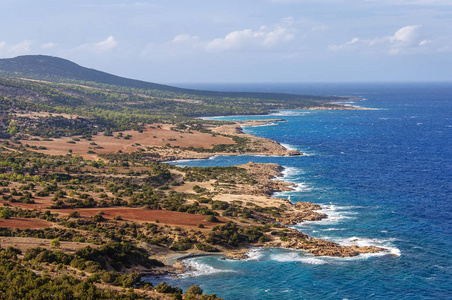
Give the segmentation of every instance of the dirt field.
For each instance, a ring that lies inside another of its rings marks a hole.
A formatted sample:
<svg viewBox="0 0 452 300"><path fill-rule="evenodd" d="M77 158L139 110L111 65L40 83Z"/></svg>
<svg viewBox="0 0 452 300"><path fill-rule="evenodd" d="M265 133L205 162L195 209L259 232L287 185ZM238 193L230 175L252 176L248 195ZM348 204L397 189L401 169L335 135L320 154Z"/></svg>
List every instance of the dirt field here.
<svg viewBox="0 0 452 300"><path fill-rule="evenodd" d="M199 224L202 224L206 227L211 227L219 224L205 221L207 216L179 212L158 210L154 210L135 208L94 208L92 209L62 210L54 210L53 212L61 214L65 213L69 214L73 211L79 212L82 217L91 217L101 211L104 213L103 217L108 219L118 216L125 220L145 222L154 222L157 220L161 223L171 225L195 227ZM224 223L226 220L222 218L218 219Z"/></svg>
<svg viewBox="0 0 452 300"><path fill-rule="evenodd" d="M36 202L32 204L31 204L16 202L6 202L10 205L14 207L19 207L25 209L45 209L49 207L49 206L53 204L51 200L51 197L35 197L33 200Z"/></svg>
<svg viewBox="0 0 452 300"><path fill-rule="evenodd" d="M0 219L0 227L15 228L19 228L23 229L30 228L41 228L52 227L53 225L52 223L47 221L38 219L30 218L13 218L9 219Z"/></svg>
<svg viewBox="0 0 452 300"><path fill-rule="evenodd" d="M51 239L44 239L24 237L0 237L0 245L5 249L10 246L18 248L24 252L28 249L33 248L40 247L44 247L48 249L53 249L50 245ZM60 245L59 250L67 252L74 252L79 249L83 248L89 245L89 246L93 247L97 247L99 246L87 243L71 242L60 241Z"/></svg>
<svg viewBox="0 0 452 300"><path fill-rule="evenodd" d="M52 141L42 141L22 140L23 145L47 147L47 150L34 150L42 153L54 155L66 155L71 148L73 155L79 154L86 159L95 159L97 155L86 153L89 151L93 151L98 154L115 153L120 150L124 153L136 152L139 148L146 149L146 147L162 147L169 143L172 147L176 146L183 147L202 147L206 149L210 149L214 146L220 144L232 144L236 143L230 138L221 136L213 136L207 133L202 133L194 131L191 133L170 130L171 125L161 125L159 129L157 124L148 127L141 133L131 130L122 132L123 137L130 135L130 139L119 138L115 138L119 134L114 132L114 136L104 136L101 132L97 136L93 136L91 141L87 141L83 139L74 143L68 143L74 140L69 137L59 138ZM101 147L104 149L96 149L96 147Z"/></svg>

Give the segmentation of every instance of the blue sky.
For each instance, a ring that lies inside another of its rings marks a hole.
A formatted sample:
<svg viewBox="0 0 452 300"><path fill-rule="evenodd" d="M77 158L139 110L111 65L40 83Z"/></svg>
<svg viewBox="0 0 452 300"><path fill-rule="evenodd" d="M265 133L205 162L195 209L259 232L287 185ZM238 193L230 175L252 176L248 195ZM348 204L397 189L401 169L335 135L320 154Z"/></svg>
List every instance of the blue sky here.
<svg viewBox="0 0 452 300"><path fill-rule="evenodd" d="M79 1L61 0L0 0L0 57L4 58L27 54L45 54L66 58L84 66L127 77L162 83L187 82L268 82L417 81L452 80L452 0L208 0L159 0L149 1L101 0Z"/></svg>

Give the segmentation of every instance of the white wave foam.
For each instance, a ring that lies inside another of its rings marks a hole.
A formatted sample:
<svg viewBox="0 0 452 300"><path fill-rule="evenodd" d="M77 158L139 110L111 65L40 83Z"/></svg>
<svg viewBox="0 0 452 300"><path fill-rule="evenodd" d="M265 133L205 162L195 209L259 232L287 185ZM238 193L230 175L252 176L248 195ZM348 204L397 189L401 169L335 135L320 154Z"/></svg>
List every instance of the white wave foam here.
<svg viewBox="0 0 452 300"><path fill-rule="evenodd" d="M345 220L355 219L352 215L354 215L357 213L351 210L357 207L349 206L337 206L332 204L326 205L321 204L321 211L319 212L326 214L328 218L322 220L314 221L305 221L296 225L298 227L310 225L330 225L337 224Z"/></svg>
<svg viewBox="0 0 452 300"><path fill-rule="evenodd" d="M252 130L249 130L252 129L254 127L260 127L275 126L278 124L273 122L268 122L268 123L256 125L250 124L245 126L243 125L239 126L245 131L243 132L248 133L252 132ZM258 119L255 121L259 121ZM250 129L248 129L249 127Z"/></svg>
<svg viewBox="0 0 452 300"><path fill-rule="evenodd" d="M287 150L299 150L294 146L289 144L281 143L280 144Z"/></svg>
<svg viewBox="0 0 452 300"><path fill-rule="evenodd" d="M189 159L183 159L170 161L167 163L173 163L179 165L179 164L182 165L187 162L199 161L200 160L204 159L208 159L210 160L215 159L219 157L219 155L214 155L207 158L203 158Z"/></svg>
<svg viewBox="0 0 452 300"><path fill-rule="evenodd" d="M309 156L307 157L312 156L318 155L314 152L307 151L301 150L298 151L302 152L303 156Z"/></svg>
<svg viewBox="0 0 452 300"><path fill-rule="evenodd" d="M288 156L280 155L266 155L258 154L254 154L250 156L257 157L268 157L281 158L285 158ZM247 156L246 154L244 155L236 155L239 156Z"/></svg>
<svg viewBox="0 0 452 300"><path fill-rule="evenodd" d="M300 169L295 167L284 167L284 170L282 172L282 176L285 178L292 177L296 177L298 175L303 173L304 172Z"/></svg>
<svg viewBox="0 0 452 300"><path fill-rule="evenodd" d="M311 191L312 189L312 187L309 187L306 183L302 182L303 183L297 183L294 189L294 191L299 192L304 192Z"/></svg>
<svg viewBox="0 0 452 300"><path fill-rule="evenodd" d="M342 231L347 229L344 228L329 228L325 229L321 229L321 231Z"/></svg>
<svg viewBox="0 0 452 300"><path fill-rule="evenodd" d="M184 265L187 267L188 271L184 273L177 276L178 277L189 277L198 276L209 275L219 273L225 273L234 272L233 270L219 269L215 268L211 266L197 261L198 260L192 259L188 259L183 261Z"/></svg>
<svg viewBox="0 0 452 300"><path fill-rule="evenodd" d="M167 163L173 163L179 166L184 165L184 163L191 162L196 160L200 160L198 159L183 159L179 160L170 161Z"/></svg>
<svg viewBox="0 0 452 300"><path fill-rule="evenodd" d="M283 171L281 172L281 176L275 177L275 179L279 180L283 180L287 181L286 179L290 178L299 177L297 176L304 173L303 170L300 169L295 167L287 167L283 166ZM290 182L289 180L288 182Z"/></svg>
<svg viewBox="0 0 452 300"><path fill-rule="evenodd" d="M307 264L309 264L320 265L328 263L322 259L318 258L300 255L300 253L296 252L287 252L289 253L278 254L274 254L270 256L270 259L274 261L283 262L301 262Z"/></svg>
<svg viewBox="0 0 452 300"><path fill-rule="evenodd" d="M263 248L252 248L254 249L250 249L246 254L247 258L241 259L239 260L242 261L259 261L264 257L264 253L265 249ZM223 259L226 261L236 261L236 259Z"/></svg>
<svg viewBox="0 0 452 300"><path fill-rule="evenodd" d="M287 197L289 201L290 199L290 193L292 192L288 191L285 191L281 192L274 192L272 195L272 197L280 198L284 198Z"/></svg>
<svg viewBox="0 0 452 300"><path fill-rule="evenodd" d="M262 249L255 248L251 249L245 254L249 257L244 260L248 261L258 261L262 259L264 255L263 251L265 251Z"/></svg>
<svg viewBox="0 0 452 300"><path fill-rule="evenodd" d="M306 182L295 182L295 179L299 179L300 174L302 174L305 172L303 170L295 167L284 167L284 170L281 172L281 176L273 178L276 180L281 180L293 184L293 186L290 186L291 190L289 191L274 192L272 195L274 197L281 197L279 198L288 197L290 201L290 198L291 194L295 192L307 192L312 190L312 186L311 188Z"/></svg>
<svg viewBox="0 0 452 300"><path fill-rule="evenodd" d="M273 116L303 116L312 112L307 111L277 111L279 112L275 112L268 115Z"/></svg>
<svg viewBox="0 0 452 300"><path fill-rule="evenodd" d="M351 238L339 239L334 240L342 245L346 246L355 245L362 247L367 246L374 246L379 247L385 249L385 252L373 253L368 253L359 255L360 258L365 258L377 256L383 256L388 254L396 256L401 256L401 251L390 242L397 241L393 238L385 239L369 238L349 237Z"/></svg>

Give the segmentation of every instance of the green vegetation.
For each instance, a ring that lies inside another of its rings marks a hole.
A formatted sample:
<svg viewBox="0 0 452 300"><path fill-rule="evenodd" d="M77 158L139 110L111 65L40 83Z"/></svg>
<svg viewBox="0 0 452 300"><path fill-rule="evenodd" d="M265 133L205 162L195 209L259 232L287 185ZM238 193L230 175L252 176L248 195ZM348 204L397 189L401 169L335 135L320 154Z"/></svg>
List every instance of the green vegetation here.
<svg viewBox="0 0 452 300"><path fill-rule="evenodd" d="M6 250L0 249L0 299L58 299L62 300L81 299L154 299L146 295L143 291L152 290L152 286L148 283L141 283L139 274L134 273L124 274L113 271L106 271L97 262L89 260L76 254L72 255L64 253L58 250L52 251L41 248L31 248L25 254L23 260L19 258L20 250L11 247ZM156 286L155 290L160 293L168 293L182 297L183 290L177 287L172 287L163 282ZM190 295L197 295L196 299L221 300L214 295L203 295L200 287L192 286L186 291ZM81 279L68 274L70 267L92 273L92 275ZM120 292L116 290L96 288L96 283L104 283L128 289ZM50 276L49 272L43 269L41 263L50 264L53 271L61 274L59 276ZM143 289L137 293L132 287L137 287Z"/></svg>
<svg viewBox="0 0 452 300"><path fill-rule="evenodd" d="M115 291L99 289L95 286L95 281L90 278L82 280L66 274L56 277L51 277L43 271L33 271L23 266L18 258L18 250L10 247L8 250L0 249L0 289L0 294L2 299L142 299L139 295L131 291L124 293L119 293ZM40 252L37 259L44 260L60 259L64 254L56 254L50 259L44 254L48 252ZM43 273L39 276L37 273Z"/></svg>
<svg viewBox="0 0 452 300"><path fill-rule="evenodd" d="M268 225L264 226L252 226L245 228L239 226L233 222L229 222L224 225L215 226L209 234L207 240L209 243L227 246L237 247L239 244L254 243L259 242L259 239L264 236L264 232L270 231L270 227Z"/></svg>
<svg viewBox="0 0 452 300"><path fill-rule="evenodd" d="M91 136L103 131L109 137L115 131L130 129L141 131L144 125L161 122L176 124L175 130L203 130L202 124L211 122L190 119L191 117L215 115L219 112L223 114L261 114L278 109L300 108L323 105L341 99L337 97L329 97L257 93L226 93L190 90L122 78L94 70L84 68L63 59L43 56L24 56L13 59L0 59L0 75L9 77L0 77L0 110L7 113L0 122L0 137L22 136L25 134L44 137L55 137L79 135L89 140ZM216 145L212 151L229 151L232 145ZM48 113L36 117L29 115L30 112ZM19 78L38 78L45 81L32 81ZM243 146L244 141L236 140L237 144ZM57 114L70 114L70 117ZM24 113L16 116L12 113ZM130 139L130 135L122 138ZM243 150L247 147L239 147Z"/></svg>
<svg viewBox="0 0 452 300"><path fill-rule="evenodd" d="M184 295L180 288L161 283L155 289L132 270L155 269L164 264L148 256L161 247L175 251L199 250L205 252L215 252L265 242L273 235L287 241L290 237L270 223L281 216L284 208L267 207L215 200L215 196L223 191L258 183L246 169L234 167L183 168L161 163L164 158L159 149L140 145L134 133L171 123L171 131L187 135L196 132L213 136L221 135L210 130L211 125L227 123L192 118L220 114L263 114L278 109L302 108L323 105L340 98L296 95L253 93L226 93L190 90L127 79L84 68L65 60L43 56L25 56L13 59L0 59L0 165L0 218L3 223L42 224L34 227L0 227L0 236L8 238L36 238L48 240L39 247L27 249L23 255L16 248L0 249L0 299L151 299L148 292L169 294L172 299L220 299L213 295L205 295L199 286L191 286ZM203 153L228 152L233 153L249 151L253 146L250 139L231 135L222 135L232 139L235 144L215 144L212 149L172 146L179 138L162 139L173 152L188 150ZM197 226L169 226L163 219L170 211L200 215ZM130 140L137 151L123 154L124 148L114 153L98 154L103 147L101 139ZM63 155L50 155L49 147L35 143L41 141L52 142L56 140L71 148ZM146 216L149 210L166 211L159 220L130 219L126 212L137 211ZM92 154L97 160L87 160L76 154L81 144L88 147L83 154ZM90 243L71 252L66 247L69 242ZM206 182L193 185L193 190L176 189L186 182ZM107 285L119 290L99 289L95 284ZM200 220L217 223L202 225Z"/></svg>

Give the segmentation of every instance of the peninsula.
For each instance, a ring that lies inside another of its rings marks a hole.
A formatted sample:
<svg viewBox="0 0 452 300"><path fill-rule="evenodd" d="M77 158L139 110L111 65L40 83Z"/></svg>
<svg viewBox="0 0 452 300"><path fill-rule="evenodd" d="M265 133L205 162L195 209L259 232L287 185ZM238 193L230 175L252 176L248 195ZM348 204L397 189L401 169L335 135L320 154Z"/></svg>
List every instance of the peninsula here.
<svg viewBox="0 0 452 300"><path fill-rule="evenodd" d="M219 253L236 258L243 258L250 247L281 247L305 250L315 256L348 257L385 250L377 247L342 246L332 242L313 238L287 226L325 218L319 205L307 202L293 204L289 200L272 197L273 192L290 190L293 184L274 179L282 174L283 168L276 164L249 163L232 167L178 167L164 162L185 159L201 159L216 155L232 155L249 154L288 156L303 155L297 151L286 149L277 142L243 133L242 127L284 121L280 119L239 122L224 122L203 120L195 117L222 114L261 114L280 109L310 108L335 109L352 109L335 103L344 98L277 94L249 93L226 93L188 90L127 79L81 67L66 60L43 56L28 56L0 61L0 139L1 173L0 241L2 265L12 267L2 269L3 274L20 274L31 281L44 280L48 285L29 285L27 290L53 294L59 286L68 286L68 294L85 295L90 292L107 299L160 298L182 297L183 290L161 283L155 287L141 280L142 274L162 274L181 271L174 257L214 253ZM216 295L204 295L194 287L185 292L201 299L217 299ZM3 289L16 297L21 291L13 285Z"/></svg>

